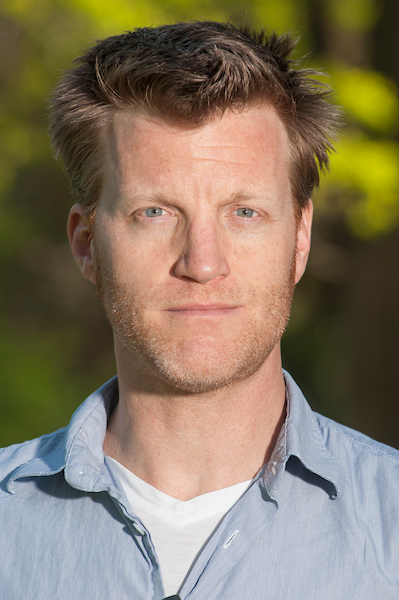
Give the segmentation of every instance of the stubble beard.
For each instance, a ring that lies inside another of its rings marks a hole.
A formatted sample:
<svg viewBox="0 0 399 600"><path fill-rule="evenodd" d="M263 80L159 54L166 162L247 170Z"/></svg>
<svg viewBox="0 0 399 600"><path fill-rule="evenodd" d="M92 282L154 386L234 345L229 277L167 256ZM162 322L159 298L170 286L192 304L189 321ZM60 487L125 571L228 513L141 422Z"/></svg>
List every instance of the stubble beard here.
<svg viewBox="0 0 399 600"><path fill-rule="evenodd" d="M183 339L182 344L173 346L160 327L143 319L143 307L154 305L157 300L153 293L147 295L115 281L113 274L107 271L96 256L96 280L97 292L102 302L106 316L114 332L114 336L129 356L132 368L144 379L165 392L197 394L214 391L250 377L260 369L280 341L288 323L295 284L295 252L289 276L286 282L278 286L269 287L258 309L246 317L246 324L238 333L214 351L201 353L201 361L198 356L187 356ZM239 290L235 287L212 295L211 302L228 303L238 298L243 305L249 305L258 299L256 291L247 289ZM190 299L187 292L180 298L175 295L173 299L177 306L191 301L206 302L208 298L195 294L192 287ZM198 328L198 338L202 331Z"/></svg>

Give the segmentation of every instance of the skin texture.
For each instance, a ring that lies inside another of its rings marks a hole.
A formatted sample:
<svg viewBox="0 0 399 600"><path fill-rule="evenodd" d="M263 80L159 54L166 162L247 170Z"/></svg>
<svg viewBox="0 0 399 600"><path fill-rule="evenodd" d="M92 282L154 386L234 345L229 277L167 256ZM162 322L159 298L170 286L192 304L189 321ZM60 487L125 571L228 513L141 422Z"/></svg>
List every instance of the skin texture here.
<svg viewBox="0 0 399 600"><path fill-rule="evenodd" d="M179 128L146 113L118 112L110 128L104 170L104 184L96 214L93 238L82 207L75 204L70 213L68 229L72 250L82 273L96 284L114 333L115 349L120 388L120 401L111 418L104 445L105 451L152 485L176 497L185 499L253 477L269 456L285 415L284 383L281 370L280 340L287 323L294 286L303 274L309 250L312 207L310 201L299 222L294 213L288 170L289 142L284 127L272 108L262 107L235 113L230 110L199 128Z"/></svg>

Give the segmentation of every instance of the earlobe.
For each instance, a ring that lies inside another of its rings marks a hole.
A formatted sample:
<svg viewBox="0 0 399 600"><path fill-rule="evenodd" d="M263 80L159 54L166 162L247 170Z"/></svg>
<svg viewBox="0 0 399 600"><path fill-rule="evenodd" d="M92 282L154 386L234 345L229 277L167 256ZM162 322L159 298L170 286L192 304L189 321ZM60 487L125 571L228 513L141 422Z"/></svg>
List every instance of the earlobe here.
<svg viewBox="0 0 399 600"><path fill-rule="evenodd" d="M73 205L69 214L67 226L67 232L71 250L77 264L83 275L93 283L96 284L95 275L95 266L94 259L93 244L89 219L82 205L78 203Z"/></svg>
<svg viewBox="0 0 399 600"><path fill-rule="evenodd" d="M295 284L297 284L303 275L305 271L310 250L311 242L311 233L313 214L313 203L309 198L307 205L303 208L300 221L298 226L297 235L296 264L296 273Z"/></svg>

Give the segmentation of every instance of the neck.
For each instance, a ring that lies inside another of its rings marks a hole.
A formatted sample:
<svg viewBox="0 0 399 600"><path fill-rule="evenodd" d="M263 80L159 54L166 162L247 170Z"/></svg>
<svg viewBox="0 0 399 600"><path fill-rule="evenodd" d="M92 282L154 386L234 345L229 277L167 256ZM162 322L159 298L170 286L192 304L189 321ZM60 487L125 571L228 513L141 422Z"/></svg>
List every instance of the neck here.
<svg viewBox="0 0 399 600"><path fill-rule="evenodd" d="M129 369L117 358L120 396L118 404L110 419L104 444L104 452L118 461L142 479L165 493L182 500L239 483L253 478L262 466L268 461L285 417L285 386L281 366L280 350L276 347L259 370L249 378L209 393L178 395L164 394L138 386Z"/></svg>

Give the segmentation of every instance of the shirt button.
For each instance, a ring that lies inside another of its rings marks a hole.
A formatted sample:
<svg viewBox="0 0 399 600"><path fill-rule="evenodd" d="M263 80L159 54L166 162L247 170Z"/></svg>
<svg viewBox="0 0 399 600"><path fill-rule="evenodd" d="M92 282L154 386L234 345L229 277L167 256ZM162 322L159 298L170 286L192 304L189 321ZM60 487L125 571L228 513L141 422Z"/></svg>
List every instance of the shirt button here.
<svg viewBox="0 0 399 600"><path fill-rule="evenodd" d="M138 523L134 522L133 521L133 526L134 528L138 534L143 536L145 533L143 529Z"/></svg>

